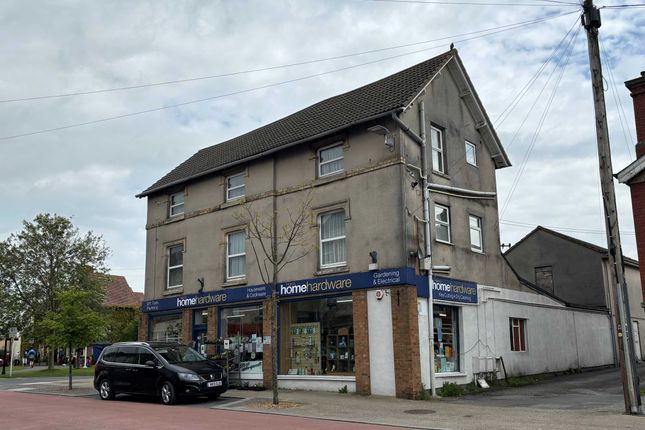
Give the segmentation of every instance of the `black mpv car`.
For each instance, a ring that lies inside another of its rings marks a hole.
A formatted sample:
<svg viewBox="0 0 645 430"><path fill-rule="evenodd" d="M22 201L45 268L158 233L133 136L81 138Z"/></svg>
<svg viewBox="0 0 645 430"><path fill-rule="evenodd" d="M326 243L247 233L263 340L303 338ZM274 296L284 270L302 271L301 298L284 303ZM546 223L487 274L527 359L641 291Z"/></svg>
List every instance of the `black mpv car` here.
<svg viewBox="0 0 645 430"><path fill-rule="evenodd" d="M163 404L174 404L179 396L206 396L210 399L216 399L227 390L228 383L226 374L222 367L212 361L205 358L192 348L175 343L161 342L123 342L110 345L103 350L95 366L94 385L102 400L112 400L117 393L159 396Z"/></svg>

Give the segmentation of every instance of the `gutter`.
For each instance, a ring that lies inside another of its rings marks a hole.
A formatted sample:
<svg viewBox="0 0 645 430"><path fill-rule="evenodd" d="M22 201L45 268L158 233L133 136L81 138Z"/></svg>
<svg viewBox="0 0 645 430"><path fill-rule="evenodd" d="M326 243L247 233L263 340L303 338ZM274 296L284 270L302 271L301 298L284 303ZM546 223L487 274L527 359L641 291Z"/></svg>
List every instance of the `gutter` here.
<svg viewBox="0 0 645 430"><path fill-rule="evenodd" d="M319 139L333 134L350 127L366 122L381 118L402 110L402 107L359 120L346 125L295 141L269 150L216 167L171 182L155 188L149 189L138 194L134 197L142 198L158 192L170 187L183 183L214 173L218 171L227 169L236 165L255 160L288 148L313 140Z"/></svg>

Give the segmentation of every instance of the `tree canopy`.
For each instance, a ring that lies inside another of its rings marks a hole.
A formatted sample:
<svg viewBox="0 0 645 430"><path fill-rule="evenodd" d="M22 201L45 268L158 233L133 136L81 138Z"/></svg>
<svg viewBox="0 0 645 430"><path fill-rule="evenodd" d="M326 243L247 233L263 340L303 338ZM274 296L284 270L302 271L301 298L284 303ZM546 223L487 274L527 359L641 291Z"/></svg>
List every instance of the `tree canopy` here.
<svg viewBox="0 0 645 430"><path fill-rule="evenodd" d="M99 309L105 296L104 288L107 269L105 262L109 251L102 238L89 231L82 235L69 218L50 214L38 214L33 221L23 221L23 230L12 234L5 240L0 242L0 302L3 306L1 313L7 313L9 320L19 328L22 334L29 333L30 338L43 339L44 335L40 329L40 323L48 312L58 312L60 305L60 293L70 290L89 292L88 302L92 309Z"/></svg>

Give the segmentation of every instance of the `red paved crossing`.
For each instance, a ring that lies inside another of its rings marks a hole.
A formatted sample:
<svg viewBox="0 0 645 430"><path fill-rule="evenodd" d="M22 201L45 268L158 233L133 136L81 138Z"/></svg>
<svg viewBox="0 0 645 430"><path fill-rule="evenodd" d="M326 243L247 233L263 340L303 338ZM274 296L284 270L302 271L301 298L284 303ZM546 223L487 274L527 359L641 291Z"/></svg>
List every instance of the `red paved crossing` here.
<svg viewBox="0 0 645 430"><path fill-rule="evenodd" d="M107 430L111 429L164 430L182 429L180 430L215 429L229 430L262 428L264 430L302 430L341 430L400 429L393 427L274 415L182 406L164 406L159 404L141 403L127 401L101 401L97 399L11 392L0 392L0 400L2 428L14 430L32 429L37 430L50 429L81 430L96 429Z"/></svg>

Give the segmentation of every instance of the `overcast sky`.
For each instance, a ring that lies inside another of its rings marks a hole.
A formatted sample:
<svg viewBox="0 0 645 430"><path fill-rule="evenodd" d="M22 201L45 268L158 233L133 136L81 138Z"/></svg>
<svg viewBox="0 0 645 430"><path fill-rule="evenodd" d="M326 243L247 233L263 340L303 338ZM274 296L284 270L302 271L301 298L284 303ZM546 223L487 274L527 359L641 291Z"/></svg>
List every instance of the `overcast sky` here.
<svg viewBox="0 0 645 430"><path fill-rule="evenodd" d="M546 0L490 0L495 6L347 0L97 1L5 1L0 2L0 223L0 241L21 228L21 222L45 211L71 217L80 230L102 234L113 253L109 261L113 273L125 275L134 290L143 291L146 201L133 197L197 151L268 123L325 98L356 88L448 50L453 41L489 115L494 122L549 58L571 28L571 56L559 50L523 98L496 129L514 166L498 171L498 187L501 216L501 241L514 243L539 224L606 247L598 174L591 86L589 78L586 35L579 25L579 6ZM603 8L601 36L605 57L606 94L614 173L633 161L635 139L633 107L624 81L638 77L645 66L645 8ZM616 184L624 253L637 258L628 187ZM101 90L263 69L269 70L129 90L12 102L8 100ZM115 117L203 99L209 100L93 124L14 138L9 137ZM633 0L598 2L605 6L640 3ZM324 72L331 73L274 86L267 86ZM544 19L549 19L515 28L508 25ZM563 65L567 64L554 94L553 89ZM309 64L278 68L272 67L305 62ZM499 32L482 37L489 28Z"/></svg>

